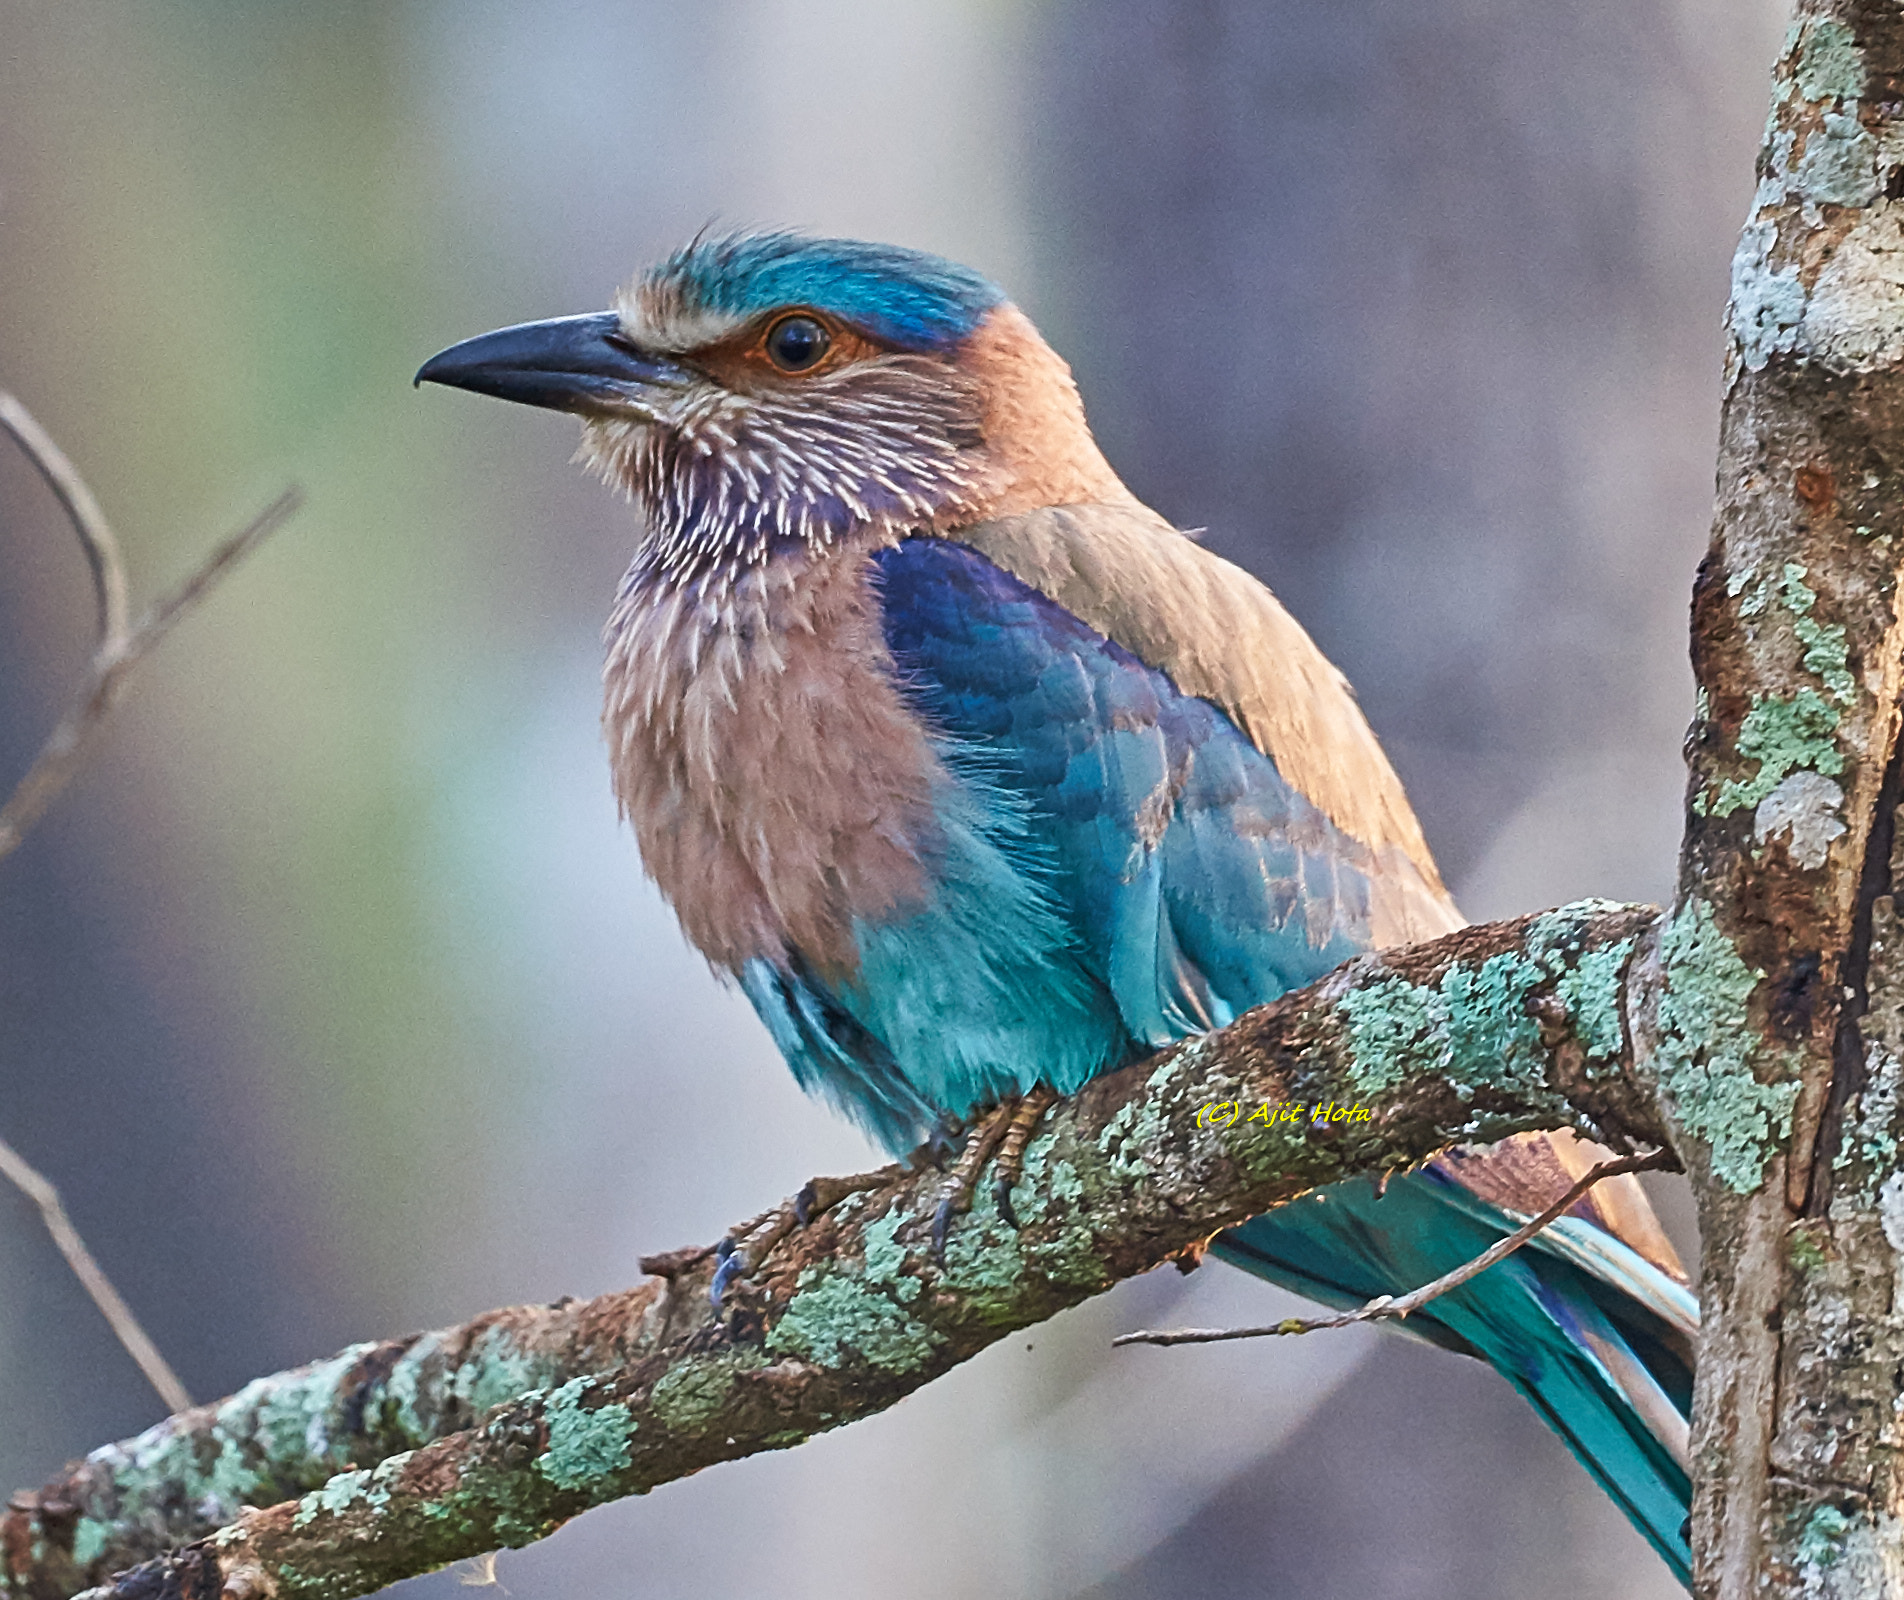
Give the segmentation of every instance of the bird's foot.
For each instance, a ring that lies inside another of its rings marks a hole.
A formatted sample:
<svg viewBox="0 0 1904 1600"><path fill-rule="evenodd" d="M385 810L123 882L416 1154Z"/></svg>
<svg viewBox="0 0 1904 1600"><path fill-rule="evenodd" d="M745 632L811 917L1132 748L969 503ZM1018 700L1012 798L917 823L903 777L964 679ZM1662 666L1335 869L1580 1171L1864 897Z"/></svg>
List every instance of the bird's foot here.
<svg viewBox="0 0 1904 1600"><path fill-rule="evenodd" d="M803 1228L849 1195L876 1187L888 1175L883 1171L839 1177L820 1177L810 1180L795 1196L732 1230L714 1249L716 1265L709 1289L710 1304L718 1311L728 1290L760 1268L796 1228Z"/></svg>
<svg viewBox="0 0 1904 1600"><path fill-rule="evenodd" d="M958 1160L942 1185L931 1228L932 1255L938 1266L944 1267L947 1237L954 1217L970 1209L978 1178L987 1161L997 1155L993 1192L1001 1217L1015 1230L1019 1225L1010 1205L1010 1193L1022 1171L1025 1149L1042 1116L1059 1097L1041 1085L1022 1095L1009 1095L990 1112L981 1117Z"/></svg>
<svg viewBox="0 0 1904 1600"><path fill-rule="evenodd" d="M1055 1092L1039 1084L1022 1096L1012 1114L995 1158L993 1192L996 1205L1002 1219L1016 1231L1021 1226L1011 1206L1011 1192L1022 1175L1025 1152L1030 1140L1043 1116L1060 1098Z"/></svg>

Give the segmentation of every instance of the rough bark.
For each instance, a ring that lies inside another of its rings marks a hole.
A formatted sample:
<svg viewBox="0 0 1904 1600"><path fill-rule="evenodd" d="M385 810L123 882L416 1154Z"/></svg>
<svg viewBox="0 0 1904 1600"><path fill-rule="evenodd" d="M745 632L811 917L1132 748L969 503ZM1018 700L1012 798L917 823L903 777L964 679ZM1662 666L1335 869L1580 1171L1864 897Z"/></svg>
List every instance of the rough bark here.
<svg viewBox="0 0 1904 1600"><path fill-rule="evenodd" d="M494 1313L459 1329L347 1350L330 1361L256 1382L231 1400L172 1418L137 1439L97 1451L36 1493L17 1496L0 1529L7 1593L48 1600L103 1582L115 1596L352 1596L462 1557L540 1538L583 1509L758 1450L781 1448L885 1407L1006 1335L1192 1248L1214 1232L1324 1182L1411 1166L1449 1144L1566 1124L1622 1149L1662 1140L1647 1088L1634 1080L1628 968L1654 960L1655 911L1590 902L1350 963L1315 986L1097 1083L1053 1113L1029 1151L1015 1232L985 1197L955 1228L942 1270L925 1241L941 1178L891 1167L786 1241L715 1313L708 1305L711 1252L684 1253L666 1277L600 1300ZM1262 1105L1304 1108L1300 1116L1253 1117Z"/></svg>
<svg viewBox="0 0 1904 1600"><path fill-rule="evenodd" d="M1660 944L1657 1076L1701 1203L1704 1321L1693 1429L1697 1592L1712 1597L1896 1593L1904 1583L1895 1452L1904 1355L1892 1304L1900 1229L1896 1179L1897 1009L1890 891L1901 649L1896 580L1904 522L1904 299L1904 126L1904 17L1893 4L1802 4L1777 67L1758 193L1735 260L1715 530L1694 594L1694 659L1700 692L1678 903Z"/></svg>

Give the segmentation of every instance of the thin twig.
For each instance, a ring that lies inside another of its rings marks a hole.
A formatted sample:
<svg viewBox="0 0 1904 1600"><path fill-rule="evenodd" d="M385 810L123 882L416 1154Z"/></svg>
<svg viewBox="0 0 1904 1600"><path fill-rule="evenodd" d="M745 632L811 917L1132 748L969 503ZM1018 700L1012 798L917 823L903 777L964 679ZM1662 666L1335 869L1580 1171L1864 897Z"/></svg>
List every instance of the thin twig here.
<svg viewBox="0 0 1904 1600"><path fill-rule="evenodd" d="M97 655L76 703L56 727L0 812L0 860L10 854L71 778L84 751L118 701L131 671L221 577L296 510L303 496L291 487L221 545L169 596L150 608L115 650Z"/></svg>
<svg viewBox="0 0 1904 1600"><path fill-rule="evenodd" d="M133 1359L173 1414L187 1409L193 1404L187 1391L105 1275L71 1223L55 1186L0 1138L0 1173L38 1206L51 1239Z"/></svg>
<svg viewBox="0 0 1904 1600"><path fill-rule="evenodd" d="M1618 1158L1597 1164L1546 1210L1469 1261L1428 1284L1399 1297L1377 1296L1355 1311L1320 1319L1289 1318L1273 1325L1228 1329L1141 1330L1119 1336L1112 1341L1113 1347L1142 1344L1170 1346L1285 1335L1340 1328L1367 1321L1401 1319L1471 1279L1518 1250L1561 1217L1600 1180L1622 1174L1674 1166L1676 1159L1669 1151L1661 1150L1645 1155Z"/></svg>
<svg viewBox="0 0 1904 1600"><path fill-rule="evenodd" d="M302 494L289 488L243 528L220 544L173 593L152 606L134 627L130 622L129 586L118 542L94 495L71 461L17 398L0 389L0 427L17 442L59 500L86 555L95 590L98 635L88 673L75 704L54 729L0 811L0 861L10 854L70 781L85 750L118 701L133 669L230 569L297 508ZM0 1172L38 1207L53 1241L123 1345L173 1413L189 1408L190 1396L92 1256L72 1224L53 1185L0 1138Z"/></svg>
<svg viewBox="0 0 1904 1600"><path fill-rule="evenodd" d="M9 392L0 389L0 427L12 435L64 507L85 552L95 587L98 635L94 655L103 661L123 652L130 634L129 586L118 542L91 490L67 456L21 402Z"/></svg>

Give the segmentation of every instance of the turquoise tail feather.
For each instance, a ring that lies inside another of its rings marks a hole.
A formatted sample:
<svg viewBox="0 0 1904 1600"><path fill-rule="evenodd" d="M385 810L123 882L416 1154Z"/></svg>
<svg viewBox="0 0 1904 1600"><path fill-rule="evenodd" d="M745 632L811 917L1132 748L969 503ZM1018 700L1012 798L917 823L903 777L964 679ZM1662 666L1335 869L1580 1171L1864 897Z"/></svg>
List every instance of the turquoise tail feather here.
<svg viewBox="0 0 1904 1600"><path fill-rule="evenodd" d="M1567 1238L1531 1244L1398 1324L1404 1331L1490 1362L1534 1405L1684 1584L1690 1587L1689 1508L1685 1431L1691 1403L1690 1330L1697 1322L1694 1296L1619 1243L1593 1229L1612 1249L1597 1249L1593 1271L1583 1270ZM1311 1299L1345 1309L1420 1286L1473 1258L1524 1220L1492 1207L1433 1167L1392 1180L1382 1196L1366 1178L1329 1186L1218 1236L1213 1251L1227 1261Z"/></svg>

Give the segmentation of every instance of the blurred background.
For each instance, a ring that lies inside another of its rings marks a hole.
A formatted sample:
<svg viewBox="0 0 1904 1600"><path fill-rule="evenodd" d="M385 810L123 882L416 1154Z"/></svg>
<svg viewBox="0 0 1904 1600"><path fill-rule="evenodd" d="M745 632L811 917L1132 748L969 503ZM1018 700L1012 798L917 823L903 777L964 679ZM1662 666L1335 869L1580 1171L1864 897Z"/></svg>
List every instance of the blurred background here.
<svg viewBox="0 0 1904 1600"><path fill-rule="evenodd" d="M793 224L927 247L978 265L1008 287L1073 363L1105 447L1139 494L1269 581L1355 681L1467 912L1491 918L1590 894L1656 900L1670 892L1682 781L1687 593L1708 522L1726 286L1785 7L1770 0L1351 0L911 0L549 0L0 0L0 373L91 476L148 598L292 479L308 507L161 649L80 781L0 873L0 1131L61 1185L80 1229L199 1397L358 1340L633 1281L638 1254L709 1239L813 1174L865 1165L859 1137L801 1098L748 1010L685 949L616 821L596 726L598 629L637 532L628 509L570 467L569 420L408 385L423 356L496 324L604 306L615 284L706 222ZM1215 1268L1142 1280L1004 1345L876 1420L597 1512L498 1567L513 1600L560 1596L1489 1597L1666 1597L1677 1588L1557 1442L1491 1371L1366 1329L1254 1347L1110 1351L1119 1330L1283 1315L1264 1286ZM160 1408L61 1265L24 1200L0 1191L0 1491L157 1419ZM44 488L0 447L0 771L21 772L78 678L92 625L85 569ZM1683 1195L1661 1201L1689 1251Z"/></svg>

